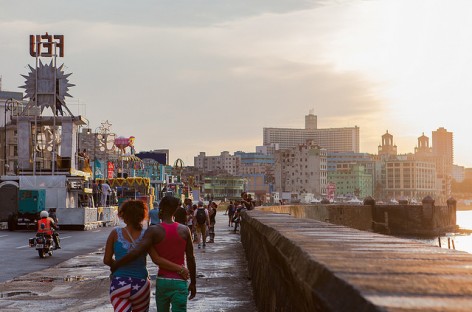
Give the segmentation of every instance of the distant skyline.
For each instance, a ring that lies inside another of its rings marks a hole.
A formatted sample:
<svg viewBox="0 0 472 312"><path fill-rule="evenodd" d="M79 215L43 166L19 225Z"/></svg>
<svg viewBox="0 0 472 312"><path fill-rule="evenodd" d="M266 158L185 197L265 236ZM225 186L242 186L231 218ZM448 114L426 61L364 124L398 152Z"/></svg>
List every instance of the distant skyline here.
<svg viewBox="0 0 472 312"><path fill-rule="evenodd" d="M311 110L318 116L318 128L360 126L361 152L376 154L383 134L388 130L394 137L399 153L412 153L422 132L431 139L431 132L443 127L454 134L454 163L472 168L472 146L469 142L472 131L468 108L472 102L472 36L472 1L398 0L359 1L354 0L232 1L228 0L172 1L156 1L144 0L134 3L125 0L83 1L16 1L0 0L0 73L3 91L25 91L20 88L34 60L29 54L29 34L61 34L65 36L65 57L57 59L75 86L68 91L75 98L67 100L69 109L88 118L90 128L95 129L108 119L117 136L136 136L136 150L170 149L171 162L180 157L188 165L193 164L193 157L203 151L210 155L218 155L223 150L253 152L262 142L262 127L304 128L304 115Z"/></svg>

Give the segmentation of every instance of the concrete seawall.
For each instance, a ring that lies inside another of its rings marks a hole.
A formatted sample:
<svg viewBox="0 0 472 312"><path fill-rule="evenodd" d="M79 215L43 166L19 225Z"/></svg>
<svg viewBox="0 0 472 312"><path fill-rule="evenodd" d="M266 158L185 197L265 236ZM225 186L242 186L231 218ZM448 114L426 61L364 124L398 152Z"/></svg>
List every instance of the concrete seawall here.
<svg viewBox="0 0 472 312"><path fill-rule="evenodd" d="M341 226L308 219L298 219L286 214L278 214L256 210L244 213L241 231L241 239L245 250L258 311L472 311L472 255L462 252L452 251L426 245L413 241L353 229Z"/></svg>
<svg viewBox="0 0 472 312"><path fill-rule="evenodd" d="M289 214L297 218L306 218L345 226L356 229L367 231L372 231L372 225L373 215L371 206L357 205L323 205L282 205L274 206L258 207L258 210Z"/></svg>
<svg viewBox="0 0 472 312"><path fill-rule="evenodd" d="M396 235L423 236L435 236L450 232L457 230L456 221L456 211L455 206L439 206L425 207L421 205L364 205L330 204L326 205L320 204L314 205L283 205L258 207L258 210L287 214L289 214L297 218L306 218L331 223L365 231L371 231Z"/></svg>

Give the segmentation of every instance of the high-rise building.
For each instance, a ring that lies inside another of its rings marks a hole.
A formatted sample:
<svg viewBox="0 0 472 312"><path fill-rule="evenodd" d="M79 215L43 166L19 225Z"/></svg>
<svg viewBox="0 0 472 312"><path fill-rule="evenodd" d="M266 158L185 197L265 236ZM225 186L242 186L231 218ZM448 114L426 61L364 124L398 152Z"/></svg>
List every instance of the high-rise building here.
<svg viewBox="0 0 472 312"><path fill-rule="evenodd" d="M435 156L440 156L444 158L446 162L452 166L453 162L453 132L448 132L445 128L441 127L432 132L432 151Z"/></svg>
<svg viewBox="0 0 472 312"><path fill-rule="evenodd" d="M432 132L432 153L436 163L436 169L438 177L442 182L441 188L443 197L439 199L441 202L445 202L451 195L452 172L453 168L453 132L448 132L445 128L441 127Z"/></svg>
<svg viewBox="0 0 472 312"><path fill-rule="evenodd" d="M311 109L309 114L305 116L305 129L309 130L313 130L317 129L317 117Z"/></svg>
<svg viewBox="0 0 472 312"><path fill-rule="evenodd" d="M359 127L332 128L322 129L317 129L317 116L311 113L305 117L305 129L279 128L263 128L263 145L279 144L279 149L284 149L296 147L300 144L304 144L308 140L312 140L321 147L326 149L330 152L359 152L360 140L359 142L360 131Z"/></svg>
<svg viewBox="0 0 472 312"><path fill-rule="evenodd" d="M280 150L276 152L275 163L275 191L280 192L295 192L299 194L310 193L318 197L326 195L327 179L327 153L326 149L320 147L312 141L308 140L305 144L301 144L296 147L290 149Z"/></svg>

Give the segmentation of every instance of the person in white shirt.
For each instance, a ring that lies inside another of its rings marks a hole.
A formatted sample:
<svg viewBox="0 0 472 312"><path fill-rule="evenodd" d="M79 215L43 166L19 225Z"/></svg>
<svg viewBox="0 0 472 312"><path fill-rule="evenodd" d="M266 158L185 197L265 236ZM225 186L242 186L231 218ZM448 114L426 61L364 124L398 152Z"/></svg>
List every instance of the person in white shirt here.
<svg viewBox="0 0 472 312"><path fill-rule="evenodd" d="M107 205L108 195L110 195L112 191L110 185L109 187L108 181L106 181L101 184L101 202L102 206L106 207Z"/></svg>

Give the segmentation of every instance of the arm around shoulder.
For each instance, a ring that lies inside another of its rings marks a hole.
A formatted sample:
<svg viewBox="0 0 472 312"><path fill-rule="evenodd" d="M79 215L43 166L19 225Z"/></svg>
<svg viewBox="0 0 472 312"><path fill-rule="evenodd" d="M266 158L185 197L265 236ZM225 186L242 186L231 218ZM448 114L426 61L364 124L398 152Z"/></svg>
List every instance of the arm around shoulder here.
<svg viewBox="0 0 472 312"><path fill-rule="evenodd" d="M114 262L111 266L111 270L114 271L119 267L128 263L136 259L141 255L146 254L149 249L152 245L153 241L152 235L153 236L152 230L154 230L152 226L146 230L143 239L137 244L138 245L122 258L119 260Z"/></svg>

